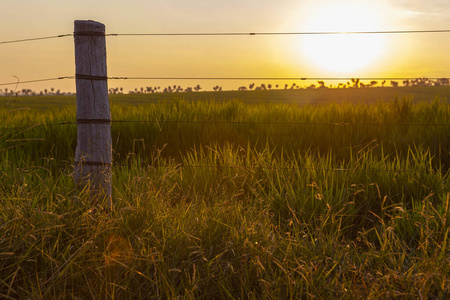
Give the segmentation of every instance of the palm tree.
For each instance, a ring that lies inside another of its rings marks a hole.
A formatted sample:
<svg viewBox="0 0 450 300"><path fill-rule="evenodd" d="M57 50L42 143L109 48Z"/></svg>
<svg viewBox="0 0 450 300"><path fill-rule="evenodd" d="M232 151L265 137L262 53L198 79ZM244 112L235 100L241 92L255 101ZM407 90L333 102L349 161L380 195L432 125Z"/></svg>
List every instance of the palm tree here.
<svg viewBox="0 0 450 300"><path fill-rule="evenodd" d="M198 83L197 86L194 87L194 90L198 92L201 88L202 89Z"/></svg>

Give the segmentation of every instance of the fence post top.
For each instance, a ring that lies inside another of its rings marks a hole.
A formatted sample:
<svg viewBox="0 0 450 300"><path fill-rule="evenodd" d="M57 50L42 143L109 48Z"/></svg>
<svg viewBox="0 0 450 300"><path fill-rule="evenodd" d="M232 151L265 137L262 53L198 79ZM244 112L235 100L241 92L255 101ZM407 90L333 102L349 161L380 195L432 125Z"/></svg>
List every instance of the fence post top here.
<svg viewBox="0 0 450 300"><path fill-rule="evenodd" d="M104 34L105 30L105 25L102 23L96 21L90 20L75 20L74 23L74 32L83 31L103 32Z"/></svg>

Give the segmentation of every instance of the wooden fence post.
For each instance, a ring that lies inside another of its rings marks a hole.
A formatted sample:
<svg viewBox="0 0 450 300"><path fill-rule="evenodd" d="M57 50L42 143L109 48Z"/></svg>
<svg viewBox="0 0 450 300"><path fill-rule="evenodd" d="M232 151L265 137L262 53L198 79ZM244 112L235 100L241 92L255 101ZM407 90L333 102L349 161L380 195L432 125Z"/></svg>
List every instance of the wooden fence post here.
<svg viewBox="0 0 450 300"><path fill-rule="evenodd" d="M76 20L74 26L76 77L77 121L77 142L74 172L75 183L82 188L88 187L93 193L95 197L106 197L109 201L108 205L112 206L112 151L111 128L111 118L108 95L106 53L105 28L103 24L93 21Z"/></svg>

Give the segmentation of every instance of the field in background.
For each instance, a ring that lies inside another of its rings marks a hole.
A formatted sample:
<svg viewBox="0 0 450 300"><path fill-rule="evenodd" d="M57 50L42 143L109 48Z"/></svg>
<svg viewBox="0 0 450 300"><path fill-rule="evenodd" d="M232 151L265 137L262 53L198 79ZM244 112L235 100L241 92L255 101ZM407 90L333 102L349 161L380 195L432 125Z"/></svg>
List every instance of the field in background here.
<svg viewBox="0 0 450 300"><path fill-rule="evenodd" d="M112 120L127 122L112 123L114 169L114 211L108 212L93 204L85 191L76 191L71 175L76 139L76 124L51 125L75 120L74 97L20 97L1 104L0 117L4 125L0 137L0 274L0 296L4 298L177 298L313 298L447 298L450 294L450 249L448 235L450 213L449 182L450 152L450 108L446 99L450 87L307 90L131 95L111 95Z"/></svg>
<svg viewBox="0 0 450 300"><path fill-rule="evenodd" d="M289 103L302 105L307 104L341 103L346 102L357 104L358 103L374 103L378 101L388 101L396 98L401 99L406 97L413 98L415 102L424 101L428 101L437 97L450 99L450 86L440 86L438 87L390 87L331 89L326 88L310 89L247 91L193 92L171 93L137 94L132 94L110 95L110 101L113 103L128 104L142 104L155 103L169 99L173 99L176 96L192 101L201 100L201 101L214 99L217 102L235 99L239 99L246 103ZM23 96L19 97L15 104L16 107L26 107L31 109L42 110L56 108L60 108L64 106L76 104L76 95L63 96L49 95L41 96ZM14 97L4 96L0 98L0 108L8 108L8 103L14 103Z"/></svg>

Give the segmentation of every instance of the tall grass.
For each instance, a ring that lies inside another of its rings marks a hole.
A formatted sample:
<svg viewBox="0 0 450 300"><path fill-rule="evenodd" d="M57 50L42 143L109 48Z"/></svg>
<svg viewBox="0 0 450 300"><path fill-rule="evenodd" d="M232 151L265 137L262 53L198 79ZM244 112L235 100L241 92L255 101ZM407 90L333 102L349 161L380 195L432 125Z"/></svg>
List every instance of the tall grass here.
<svg viewBox="0 0 450 300"><path fill-rule="evenodd" d="M114 170L114 210L108 213L90 202L88 191L76 191L69 169L56 167L73 159L75 128L71 125L5 130L2 135L0 200L0 298L62 299L83 298L213 298L270 299L327 298L445 298L450 296L450 267L448 237L450 210L448 162L448 126L433 126L447 123L449 111L447 104L437 100L430 104L414 104L407 100L373 105L328 105L324 107L283 105L245 105L239 101L195 103L179 99L173 102L139 107L118 105L112 107L113 119L163 121L158 123L113 123L113 150L117 164ZM35 116L21 112L10 115L9 127L65 122L74 118L74 110L68 109ZM367 124L363 126L330 125L337 122ZM38 140L8 142L8 140L42 138ZM199 121L194 124L169 122Z"/></svg>
<svg viewBox="0 0 450 300"><path fill-rule="evenodd" d="M447 169L450 162L450 154L448 153L450 128L448 124L450 110L446 101L437 99L431 103L412 104L411 100L406 99L393 101L389 103L381 102L372 105L332 104L321 106L301 106L285 104L258 104L248 105L236 100L225 102L194 102L177 98L173 100L154 104L136 106L132 105L112 105L112 120L136 121L129 123L112 123L113 147L115 161L122 162L131 154L138 155L143 162L151 162L157 150L164 149L160 155L178 159L196 147L203 145L224 145L231 142L235 147L246 148L250 146L262 151L267 147L279 154L289 155L293 152L307 152L323 155L331 152L336 161L344 161L350 158L352 152L358 151L370 143L378 155L407 155L410 147L420 147L428 149L434 159L439 157L440 161L435 164L440 164ZM22 129L2 130L4 138L0 140L2 150L21 143L21 139L38 138L43 139L30 141L13 151L4 151L3 155L17 161L13 156L19 156L21 161L35 162L43 157L64 160L73 157L76 140L76 125L51 126L52 123L75 122L75 107L68 107L64 109L44 113L21 111L11 114L7 111L0 111L0 119L8 119L7 127L26 127ZM46 126L29 129L29 124L40 124Z"/></svg>

